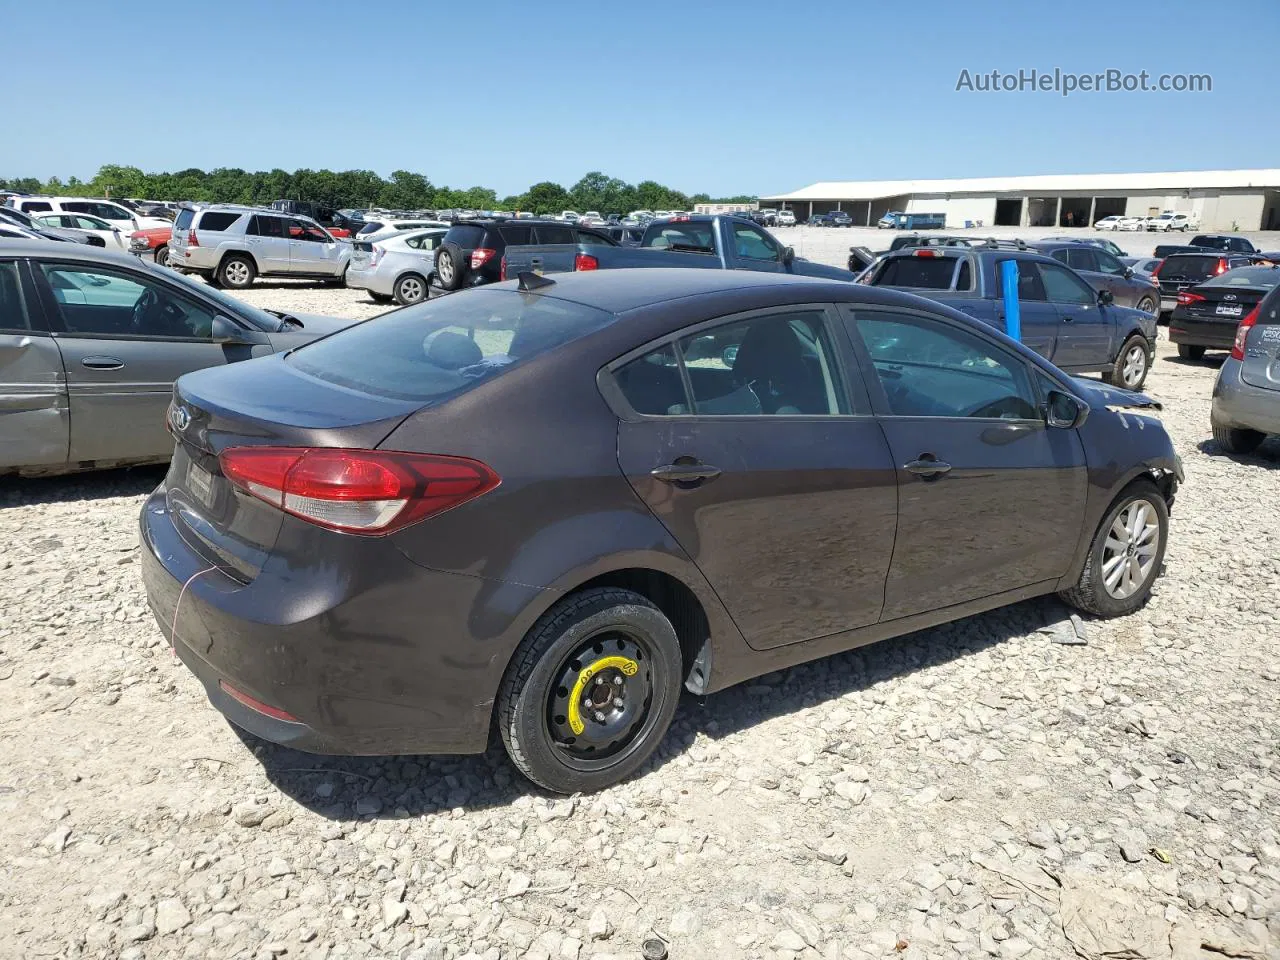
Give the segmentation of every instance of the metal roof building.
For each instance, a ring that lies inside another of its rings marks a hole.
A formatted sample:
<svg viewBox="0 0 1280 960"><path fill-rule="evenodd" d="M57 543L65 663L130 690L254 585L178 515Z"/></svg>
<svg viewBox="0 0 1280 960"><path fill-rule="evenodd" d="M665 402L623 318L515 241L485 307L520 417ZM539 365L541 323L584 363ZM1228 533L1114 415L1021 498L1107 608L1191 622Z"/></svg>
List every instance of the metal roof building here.
<svg viewBox="0 0 1280 960"><path fill-rule="evenodd" d="M820 182L790 193L761 196L760 205L791 208L802 218L831 210L848 210L855 224L872 225L887 211L945 213L949 229L969 225L1044 226L1084 226L1108 215L1147 216L1167 211L1200 213L1202 229L1247 231L1280 229L1280 169L1255 169L1152 173L1048 175L954 179Z"/></svg>

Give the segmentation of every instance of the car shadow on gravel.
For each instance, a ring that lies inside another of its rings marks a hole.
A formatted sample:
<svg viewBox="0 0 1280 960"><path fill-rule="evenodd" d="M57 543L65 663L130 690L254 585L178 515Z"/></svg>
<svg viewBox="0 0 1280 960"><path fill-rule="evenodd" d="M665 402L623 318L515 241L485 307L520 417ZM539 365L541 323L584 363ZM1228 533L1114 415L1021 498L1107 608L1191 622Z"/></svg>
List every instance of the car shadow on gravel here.
<svg viewBox="0 0 1280 960"><path fill-rule="evenodd" d="M848 694L867 690L882 682L938 667L1064 619L1068 610L1053 597L1032 600L775 672L705 698L685 694L670 730L654 757L640 770L642 775L668 763L692 748L700 732L717 740L799 710L827 705ZM271 744L232 726L233 730L258 761L272 784L298 803L328 819L339 821L417 816L460 808L471 810L505 806L523 796L553 796L524 780L511 766L495 734L485 754L466 756L340 757L308 754Z"/></svg>
<svg viewBox="0 0 1280 960"><path fill-rule="evenodd" d="M96 500L144 495L150 493L163 479L168 468L167 464L89 472L46 477L0 477L0 510L34 505L86 500Z"/></svg>
<svg viewBox="0 0 1280 960"><path fill-rule="evenodd" d="M1227 460L1243 465L1256 466L1268 469L1280 469L1280 437L1269 437L1251 454L1227 454L1212 438L1201 441L1196 447L1199 451L1212 458Z"/></svg>
<svg viewBox="0 0 1280 960"><path fill-rule="evenodd" d="M1207 354L1202 359L1185 359L1175 355L1168 356L1161 358L1162 362L1181 367L1211 369L1216 370L1222 367L1228 354L1225 352Z"/></svg>

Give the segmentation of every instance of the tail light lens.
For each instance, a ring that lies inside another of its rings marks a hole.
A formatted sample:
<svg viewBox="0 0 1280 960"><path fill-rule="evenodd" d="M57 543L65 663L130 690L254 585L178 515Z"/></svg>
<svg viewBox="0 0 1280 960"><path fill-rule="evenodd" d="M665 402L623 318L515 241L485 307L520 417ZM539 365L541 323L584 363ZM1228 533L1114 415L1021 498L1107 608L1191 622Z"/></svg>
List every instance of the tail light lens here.
<svg viewBox="0 0 1280 960"><path fill-rule="evenodd" d="M936 251L926 248L921 248L914 251L912 255L915 257L928 258L934 258L938 257L938 253Z"/></svg>
<svg viewBox="0 0 1280 960"><path fill-rule="evenodd" d="M1177 302L1181 305L1190 305L1199 302L1205 301L1205 297L1196 293L1183 291L1177 295Z"/></svg>
<svg viewBox="0 0 1280 960"><path fill-rule="evenodd" d="M591 255L583 253L579 253L575 255L574 267L575 271L590 271L597 270L599 266L599 262L597 258Z"/></svg>
<svg viewBox="0 0 1280 960"><path fill-rule="evenodd" d="M1245 359L1244 349L1249 331L1256 323L1258 318L1260 305L1254 307L1252 311L1241 320L1238 326L1232 349L1230 353L1231 358L1240 361Z"/></svg>
<svg viewBox="0 0 1280 960"><path fill-rule="evenodd" d="M1228 261L1224 258L1220 258L1214 271L1214 275L1220 275L1226 272L1228 268Z"/></svg>
<svg viewBox="0 0 1280 960"><path fill-rule="evenodd" d="M371 247L371 251L370 266L376 267L385 253L385 248L382 246L374 243Z"/></svg>
<svg viewBox="0 0 1280 960"><path fill-rule="evenodd" d="M384 535L479 497L498 486L501 480L485 463L461 457L337 448L290 448L261 446L227 448L219 457L222 472L234 486L288 513L328 529L367 535Z"/></svg>
<svg viewBox="0 0 1280 960"><path fill-rule="evenodd" d="M491 248L477 248L472 251L470 258L470 269L475 270L480 269L496 255L497 251Z"/></svg>
<svg viewBox="0 0 1280 960"><path fill-rule="evenodd" d="M193 226L189 231L187 237L187 246L192 247L198 247L199 245L195 228Z"/></svg>

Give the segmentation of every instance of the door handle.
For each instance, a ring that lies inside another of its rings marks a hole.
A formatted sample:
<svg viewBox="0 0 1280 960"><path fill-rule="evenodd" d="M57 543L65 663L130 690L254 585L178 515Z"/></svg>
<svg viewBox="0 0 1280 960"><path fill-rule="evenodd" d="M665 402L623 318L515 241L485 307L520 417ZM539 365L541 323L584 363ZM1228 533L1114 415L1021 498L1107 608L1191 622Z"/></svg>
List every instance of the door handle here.
<svg viewBox="0 0 1280 960"><path fill-rule="evenodd" d="M1067 315L1063 315L1063 323L1071 323L1074 321L1074 317Z"/></svg>
<svg viewBox="0 0 1280 960"><path fill-rule="evenodd" d="M97 370L114 370L124 368L124 361L114 357L104 356L88 356L83 358L81 362L84 367Z"/></svg>
<svg viewBox="0 0 1280 960"><path fill-rule="evenodd" d="M695 483L712 480L719 476L722 472L720 468L696 462L677 462L654 468L651 472L652 477L663 482L674 483Z"/></svg>
<svg viewBox="0 0 1280 960"><path fill-rule="evenodd" d="M905 469L909 472L920 477L925 480L934 480L950 471L953 467L948 463L938 460L933 454L922 454L919 459L911 461L905 465Z"/></svg>

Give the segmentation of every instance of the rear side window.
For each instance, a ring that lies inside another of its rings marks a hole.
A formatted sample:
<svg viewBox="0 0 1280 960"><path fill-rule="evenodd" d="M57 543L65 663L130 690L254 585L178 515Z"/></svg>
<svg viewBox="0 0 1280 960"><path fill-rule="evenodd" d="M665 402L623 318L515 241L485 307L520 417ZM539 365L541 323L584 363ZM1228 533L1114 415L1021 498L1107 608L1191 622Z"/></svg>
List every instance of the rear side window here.
<svg viewBox="0 0 1280 960"><path fill-rule="evenodd" d="M285 218L259 215L251 219L247 232L251 235L280 238L288 238Z"/></svg>
<svg viewBox="0 0 1280 960"><path fill-rule="evenodd" d="M683 252L715 253L714 239L712 233L712 222L680 222L668 221L652 225L647 231L641 245L648 248L671 249Z"/></svg>
<svg viewBox="0 0 1280 960"><path fill-rule="evenodd" d="M577 243L588 245L599 245L612 246L616 245L614 239L603 234L587 230L577 230Z"/></svg>
<svg viewBox="0 0 1280 960"><path fill-rule="evenodd" d="M532 243L532 228L528 226L507 225L500 228L500 233L507 245L527 245Z"/></svg>
<svg viewBox="0 0 1280 960"><path fill-rule="evenodd" d="M538 224L535 229L538 244L544 245L551 244L563 244L568 245L576 242L575 233L573 229L567 226L562 226L543 224Z"/></svg>
<svg viewBox="0 0 1280 960"><path fill-rule="evenodd" d="M240 213L218 212L207 212L202 215L197 229L213 231L225 231L240 218Z"/></svg>
<svg viewBox="0 0 1280 960"><path fill-rule="evenodd" d="M21 206L22 210L28 213L33 213L51 211L52 207L50 203L41 201L33 201L29 202L23 202Z"/></svg>
<svg viewBox="0 0 1280 960"><path fill-rule="evenodd" d="M290 353L286 361L306 373L335 384L379 396L435 404L462 393L531 358L607 325L615 318L603 310L546 296L530 296L513 291L475 289L464 296L445 297L362 323Z"/></svg>
<svg viewBox="0 0 1280 960"><path fill-rule="evenodd" d="M0 330L28 330L30 326L20 285L16 262L0 262Z"/></svg>
<svg viewBox="0 0 1280 960"><path fill-rule="evenodd" d="M178 214L174 222L174 228L178 230L187 230L190 226L194 218L194 211L189 208L183 208Z"/></svg>
<svg viewBox="0 0 1280 960"><path fill-rule="evenodd" d="M918 257L913 255L899 257L887 260L874 281L874 285L896 286L911 288L947 290L969 290L971 283L966 258L946 257ZM959 259L961 266L958 274L957 265Z"/></svg>

